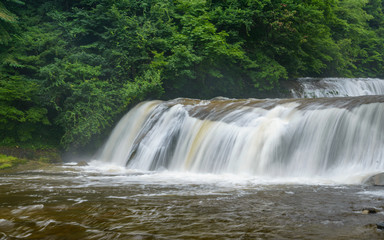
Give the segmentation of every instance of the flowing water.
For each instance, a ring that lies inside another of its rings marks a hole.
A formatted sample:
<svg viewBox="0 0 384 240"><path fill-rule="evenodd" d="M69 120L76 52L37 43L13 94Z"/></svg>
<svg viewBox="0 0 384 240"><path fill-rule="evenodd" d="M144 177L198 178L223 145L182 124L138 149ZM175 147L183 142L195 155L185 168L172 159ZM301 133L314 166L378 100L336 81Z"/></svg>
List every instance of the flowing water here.
<svg viewBox="0 0 384 240"><path fill-rule="evenodd" d="M265 100L251 99L243 100L217 99L206 101L187 99L178 99L166 102L153 101L141 104L131 111L117 126L99 159L129 168L150 171L156 171L164 169L179 172L226 174L257 176L268 178L286 178L301 177L310 178L317 176L335 180L358 174L384 171L384 115L384 96L362 96L364 97L309 99L283 99Z"/></svg>
<svg viewBox="0 0 384 240"><path fill-rule="evenodd" d="M384 222L384 187L365 185L367 177L384 171L384 97L381 92L367 92L363 85L354 82L372 82L376 79L351 79L353 87L349 87L345 79L330 79L339 86L322 83L329 80L315 80L317 86L323 86L328 92L341 93L342 86L348 94L334 95L330 98L292 99L234 99L218 98L210 100L182 99L144 102L135 107L117 125L106 144L87 166L78 166L73 163L41 170L20 170L0 175L0 239L384 239L384 232L376 228L376 223ZM377 209L377 214L363 214L363 209L368 207ZM312 94L309 86L301 89L303 98Z"/></svg>
<svg viewBox="0 0 384 240"><path fill-rule="evenodd" d="M332 97L361 96L368 95L384 95L384 80L375 78L357 78L353 79L349 78L323 78L319 79L315 78L302 78L298 80L298 87L291 89L292 97L297 98L309 98Z"/></svg>
<svg viewBox="0 0 384 240"><path fill-rule="evenodd" d="M87 167L64 166L38 171L24 171L1 176L0 193L0 239L349 239L383 239L384 233L376 229L376 223L384 220L384 214L380 212L376 214L363 214L362 209L369 206L384 211L384 189L363 185L354 185L336 184L324 179L313 179L311 184L298 179L268 181L257 177L241 177L237 175L198 174L174 172L155 172L135 171L93 162Z"/></svg>

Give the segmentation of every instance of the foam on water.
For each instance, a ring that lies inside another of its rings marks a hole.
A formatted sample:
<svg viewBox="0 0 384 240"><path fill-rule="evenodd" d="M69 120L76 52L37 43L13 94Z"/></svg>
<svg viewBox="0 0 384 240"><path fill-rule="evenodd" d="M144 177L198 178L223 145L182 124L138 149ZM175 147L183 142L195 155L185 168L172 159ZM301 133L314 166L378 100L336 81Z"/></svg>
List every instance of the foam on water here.
<svg viewBox="0 0 384 240"><path fill-rule="evenodd" d="M91 175L86 179L90 182L85 183L89 186L96 186L101 185L105 186L112 185L148 184L167 185L214 185L222 187L239 188L253 187L253 188L265 185L328 185L336 186L337 185L361 184L368 177L378 172L376 171L367 171L359 172L355 169L345 169L344 174L339 174L330 172L330 174L305 177L279 176L281 177L271 176L254 176L247 174L225 174L201 173L163 170L161 171L141 171L136 169L132 169L110 164L104 164L97 161L92 161L87 167L79 167L84 172ZM79 185L76 187L82 187L85 185Z"/></svg>

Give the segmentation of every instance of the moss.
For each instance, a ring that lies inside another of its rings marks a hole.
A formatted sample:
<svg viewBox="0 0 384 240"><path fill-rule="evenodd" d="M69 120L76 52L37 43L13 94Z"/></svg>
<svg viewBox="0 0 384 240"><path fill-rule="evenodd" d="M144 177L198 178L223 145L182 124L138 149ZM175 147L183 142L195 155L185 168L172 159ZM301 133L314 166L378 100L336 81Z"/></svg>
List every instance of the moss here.
<svg viewBox="0 0 384 240"><path fill-rule="evenodd" d="M4 163L0 165L0 170L8 168L11 168L12 166L13 165L8 163Z"/></svg>
<svg viewBox="0 0 384 240"><path fill-rule="evenodd" d="M32 149L17 147L10 147L0 146L0 154L6 155L7 156L11 156L15 157L19 159L25 159L29 160L46 162L53 163L59 163L61 162L61 158L60 153L57 149Z"/></svg>
<svg viewBox="0 0 384 240"><path fill-rule="evenodd" d="M22 158L17 158L17 157L0 154L0 173L2 174L13 173L18 171L31 170L38 169L51 168L55 166L52 161L52 158L48 156L42 156L35 160Z"/></svg>
<svg viewBox="0 0 384 240"><path fill-rule="evenodd" d="M24 159L17 158L12 156L8 156L6 155L0 154L0 170L1 170L17 166L18 165L24 163L26 163L26 160Z"/></svg>
<svg viewBox="0 0 384 240"><path fill-rule="evenodd" d="M8 171L12 171L16 170L20 167L20 168L29 167L27 168L33 167L38 168L43 167L46 165L51 165L57 163L61 163L61 156L59 150L55 149L31 149L19 147L10 147L0 146L0 170L2 174Z"/></svg>

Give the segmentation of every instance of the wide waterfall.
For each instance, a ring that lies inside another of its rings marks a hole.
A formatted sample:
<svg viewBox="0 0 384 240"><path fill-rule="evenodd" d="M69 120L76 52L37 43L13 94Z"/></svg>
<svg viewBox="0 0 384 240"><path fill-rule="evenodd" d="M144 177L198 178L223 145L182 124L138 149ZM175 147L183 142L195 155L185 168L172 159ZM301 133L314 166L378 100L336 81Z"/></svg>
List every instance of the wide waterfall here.
<svg viewBox="0 0 384 240"><path fill-rule="evenodd" d="M319 79L315 78L302 78L297 80L297 86L291 90L292 97L297 98L310 98L333 97L362 96L367 95L384 95L384 80L376 78L323 78Z"/></svg>
<svg viewBox="0 0 384 240"><path fill-rule="evenodd" d="M269 99L263 100L253 99L239 100L220 98L210 100L178 99L167 101L153 101L141 103L129 112L116 127L98 159L130 168L144 171L161 170L184 172L228 174L268 177L291 177L340 176L358 173L384 171L384 96L363 96L361 97L305 99Z"/></svg>

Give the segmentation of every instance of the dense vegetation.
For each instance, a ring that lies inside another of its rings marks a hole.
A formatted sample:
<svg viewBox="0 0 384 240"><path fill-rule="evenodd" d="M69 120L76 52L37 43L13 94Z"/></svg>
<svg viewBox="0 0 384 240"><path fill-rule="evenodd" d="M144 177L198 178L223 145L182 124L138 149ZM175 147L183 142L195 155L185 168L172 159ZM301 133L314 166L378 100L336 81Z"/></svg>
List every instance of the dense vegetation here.
<svg viewBox="0 0 384 240"><path fill-rule="evenodd" d="M303 76L341 76L382 77L384 55L383 0L168 0L5 0L0 5L0 145L25 145L37 148L50 146L68 149L78 149L88 144L97 145L102 136L131 105L145 99L184 97L208 98L220 95L231 97L258 97L260 93L277 88L282 80Z"/></svg>

